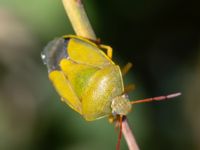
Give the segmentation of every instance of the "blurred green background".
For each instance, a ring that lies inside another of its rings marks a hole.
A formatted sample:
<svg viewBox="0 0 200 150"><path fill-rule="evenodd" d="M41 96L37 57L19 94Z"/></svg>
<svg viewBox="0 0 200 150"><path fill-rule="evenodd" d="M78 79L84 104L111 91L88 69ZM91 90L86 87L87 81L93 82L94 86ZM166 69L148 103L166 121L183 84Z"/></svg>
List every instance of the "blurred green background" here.
<svg viewBox="0 0 200 150"><path fill-rule="evenodd" d="M93 27L97 35L103 43L111 45L114 49L114 60L123 66L129 61L133 63L133 68L130 73L126 76L125 83L134 83L137 89L129 95L131 99L138 99L166 94L181 91L183 95L173 100L162 102L143 104L134 106L133 111L128 115L129 123L135 135L137 142L142 150L180 150L195 150L200 149L200 116L200 70L200 25L198 20L200 16L199 5L198 1L164 0L155 0L151 1L137 0L118 1L114 0L103 0L99 1L89 0L84 0L85 6ZM108 123L106 118L92 122L87 122L78 114L73 111L67 106L63 104L50 83L47 77L47 71L40 58L40 53L47 43L54 38L66 34L72 34L73 31L62 5L61 0L0 0L0 150L42 150L46 149L59 150L106 150L115 149L118 133L114 130L114 126ZM123 138L121 149L128 149Z"/></svg>

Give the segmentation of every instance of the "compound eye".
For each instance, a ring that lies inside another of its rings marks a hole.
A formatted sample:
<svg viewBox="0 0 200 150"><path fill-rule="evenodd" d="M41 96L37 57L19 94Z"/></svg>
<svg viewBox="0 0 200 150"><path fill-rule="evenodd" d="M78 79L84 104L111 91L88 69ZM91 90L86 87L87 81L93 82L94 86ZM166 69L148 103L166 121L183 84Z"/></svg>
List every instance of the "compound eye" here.
<svg viewBox="0 0 200 150"><path fill-rule="evenodd" d="M69 57L68 56L67 51L67 47L69 39L59 38L57 38L49 42L42 52L41 54L41 58L42 58L44 64L47 65L48 71L49 72L53 71L54 70L60 70L59 61L60 63L61 59Z"/></svg>

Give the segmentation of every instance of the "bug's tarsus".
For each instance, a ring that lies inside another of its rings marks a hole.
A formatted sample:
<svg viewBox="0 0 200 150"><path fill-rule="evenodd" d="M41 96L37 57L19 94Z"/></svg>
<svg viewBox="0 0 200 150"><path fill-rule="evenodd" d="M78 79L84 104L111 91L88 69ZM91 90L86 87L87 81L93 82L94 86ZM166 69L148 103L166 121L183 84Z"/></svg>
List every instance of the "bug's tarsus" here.
<svg viewBox="0 0 200 150"><path fill-rule="evenodd" d="M128 84L128 85L124 87L124 93L123 91L122 95L134 90L135 89L135 85L133 84Z"/></svg>
<svg viewBox="0 0 200 150"><path fill-rule="evenodd" d="M99 47L102 49L106 50L106 55L111 59L112 59L113 51L112 47L107 45L101 44L99 44Z"/></svg>
<svg viewBox="0 0 200 150"><path fill-rule="evenodd" d="M132 67L133 66L131 62L128 62L121 70L123 76L125 76L129 71Z"/></svg>
<svg viewBox="0 0 200 150"><path fill-rule="evenodd" d="M181 93L179 92L177 93L175 93L164 96L160 96L156 97L143 99L141 100L132 101L129 103L133 104L142 103L154 101L160 101L169 99L174 98L181 95Z"/></svg>

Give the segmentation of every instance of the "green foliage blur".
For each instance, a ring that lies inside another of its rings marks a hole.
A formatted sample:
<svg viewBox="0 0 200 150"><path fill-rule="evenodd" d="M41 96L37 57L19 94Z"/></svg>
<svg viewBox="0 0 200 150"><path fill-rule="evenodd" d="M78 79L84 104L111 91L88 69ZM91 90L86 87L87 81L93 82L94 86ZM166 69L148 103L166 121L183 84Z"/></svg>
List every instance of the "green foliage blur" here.
<svg viewBox="0 0 200 150"><path fill-rule="evenodd" d="M92 25L98 37L101 38L102 43L110 45L114 48L114 60L123 67L128 61L133 63L133 68L129 74L125 77L125 84L132 83L136 84L136 90L128 94L132 100L162 95L180 91L183 95L175 99L164 102L155 102L133 106L133 111L128 115L129 123L133 131L140 148L143 150L195 150L200 149L200 101L200 55L200 27L199 20L200 14L198 1L162 0L145 1L143 0L129 0L125 1L107 0L96 1L92 0L83 0ZM46 149L53 150L106 150L115 149L117 141L118 131L115 131L114 125L108 123L106 118L92 122L86 122L80 115L73 111L61 101L48 79L47 69L43 64L40 57L40 53L47 43L54 38L67 34L73 34L73 31L60 0L0 0L0 150L42 150ZM121 148L123 150L128 149L123 138Z"/></svg>

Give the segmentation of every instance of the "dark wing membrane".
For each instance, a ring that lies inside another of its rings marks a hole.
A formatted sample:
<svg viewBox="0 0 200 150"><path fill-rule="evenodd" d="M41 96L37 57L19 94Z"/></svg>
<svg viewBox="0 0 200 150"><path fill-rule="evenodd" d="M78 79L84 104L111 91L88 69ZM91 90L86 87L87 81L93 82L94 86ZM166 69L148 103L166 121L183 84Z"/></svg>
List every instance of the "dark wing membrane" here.
<svg viewBox="0 0 200 150"><path fill-rule="evenodd" d="M61 38L57 38L49 42L42 52L41 55L42 59L44 64L46 64L49 72L50 72L54 70L60 70L59 63L61 59L65 57L66 58L68 57L67 50L66 52L66 47L68 43L68 41L70 40Z"/></svg>

